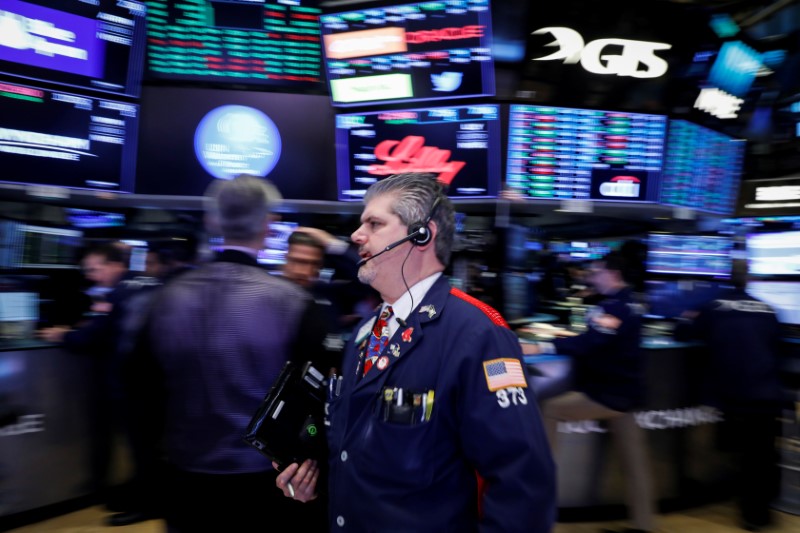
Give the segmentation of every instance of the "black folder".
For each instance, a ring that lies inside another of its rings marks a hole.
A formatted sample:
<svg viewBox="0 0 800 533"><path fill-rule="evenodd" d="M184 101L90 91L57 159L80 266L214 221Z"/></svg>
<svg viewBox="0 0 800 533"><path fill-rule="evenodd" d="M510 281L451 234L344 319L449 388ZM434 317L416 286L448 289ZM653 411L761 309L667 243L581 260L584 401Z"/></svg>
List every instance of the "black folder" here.
<svg viewBox="0 0 800 533"><path fill-rule="evenodd" d="M289 361L284 366L279 376L248 425L243 439L279 465L279 470L294 462L300 463L307 458L321 460L325 459L326 449L324 430L324 409L326 398L325 377L309 362L302 365Z"/></svg>

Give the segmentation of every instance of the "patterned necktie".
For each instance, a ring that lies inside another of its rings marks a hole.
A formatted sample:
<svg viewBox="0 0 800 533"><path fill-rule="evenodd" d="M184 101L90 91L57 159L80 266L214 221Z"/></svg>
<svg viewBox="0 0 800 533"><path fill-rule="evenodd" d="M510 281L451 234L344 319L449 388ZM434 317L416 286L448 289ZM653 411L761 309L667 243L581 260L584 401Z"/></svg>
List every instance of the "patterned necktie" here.
<svg viewBox="0 0 800 533"><path fill-rule="evenodd" d="M367 350L365 356L364 370L363 375L366 375L372 367L388 343L389 326L388 322L393 313L392 306L387 306L376 321L369 339Z"/></svg>

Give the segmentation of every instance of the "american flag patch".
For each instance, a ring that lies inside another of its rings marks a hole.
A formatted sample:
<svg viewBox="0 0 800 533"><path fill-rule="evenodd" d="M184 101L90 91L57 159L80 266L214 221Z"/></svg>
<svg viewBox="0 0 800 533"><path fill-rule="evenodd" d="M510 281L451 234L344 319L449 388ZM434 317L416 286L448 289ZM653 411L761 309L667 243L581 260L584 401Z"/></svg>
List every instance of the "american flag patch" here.
<svg viewBox="0 0 800 533"><path fill-rule="evenodd" d="M494 359L483 363L485 373L488 387L490 391L494 391L510 387L518 387L527 388L527 383L526 378L519 360L511 358L503 358L499 359Z"/></svg>

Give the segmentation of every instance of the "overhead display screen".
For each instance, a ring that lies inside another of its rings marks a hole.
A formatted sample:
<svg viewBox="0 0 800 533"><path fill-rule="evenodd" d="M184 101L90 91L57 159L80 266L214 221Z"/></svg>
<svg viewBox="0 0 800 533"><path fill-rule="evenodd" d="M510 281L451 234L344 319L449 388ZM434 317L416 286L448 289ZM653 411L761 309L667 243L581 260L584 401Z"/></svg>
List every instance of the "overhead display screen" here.
<svg viewBox="0 0 800 533"><path fill-rule="evenodd" d="M791 276L800 278L800 231L786 231L778 233L755 233L747 236L746 244L749 273L756 276L775 276L780 277Z"/></svg>
<svg viewBox="0 0 800 533"><path fill-rule="evenodd" d="M147 79L196 81L227 84L280 86L320 93L323 87L321 75L322 66L318 17L321 10L312 6L308 0L277 0L272 2L238 0L148 0L147 61Z"/></svg>
<svg viewBox="0 0 800 533"><path fill-rule="evenodd" d="M730 215L734 212L741 179L745 146L745 142L683 120L670 120L667 147L667 154L660 198L660 202L666 205L680 206L717 214Z"/></svg>
<svg viewBox="0 0 800 533"><path fill-rule="evenodd" d="M648 242L647 263L647 272L676 275L730 277L732 264L731 253L734 244L730 237L716 236L665 234L649 234Z"/></svg>
<svg viewBox="0 0 800 533"><path fill-rule="evenodd" d="M10 182L117 191L132 192L134 178L139 105L34 87L0 82L0 180Z"/></svg>
<svg viewBox="0 0 800 533"><path fill-rule="evenodd" d="M286 199L336 200L336 183L334 157L334 113L327 95L295 94L274 92L178 87L153 87L147 86L142 97L142 115L136 193L164 195L202 195L214 179L228 179L242 173L265 177L273 182Z"/></svg>
<svg viewBox="0 0 800 533"><path fill-rule="evenodd" d="M145 28L145 3L137 1L97 0L90 2L82 0L25 0L3 0L0 4L0 73L42 82L48 82L80 89L88 89L135 97L140 94L144 54Z"/></svg>
<svg viewBox="0 0 800 533"><path fill-rule="evenodd" d="M507 186L531 199L569 199L626 202L657 202L664 154L664 142L666 131L666 117L662 115L525 105L510 105L507 174Z"/></svg>
<svg viewBox="0 0 800 533"><path fill-rule="evenodd" d="M390 175L405 172L423 172L436 174L439 181L448 186L447 193L451 198L494 198L498 195L500 164L500 129L498 104L384 111L356 114L341 114L336 117L336 152L339 200L360 200L370 185Z"/></svg>
<svg viewBox="0 0 800 533"><path fill-rule="evenodd" d="M322 15L320 22L324 48L326 70L333 105L344 106L372 103L402 102L495 95L494 70L491 47L491 14L488 0L445 0Z"/></svg>

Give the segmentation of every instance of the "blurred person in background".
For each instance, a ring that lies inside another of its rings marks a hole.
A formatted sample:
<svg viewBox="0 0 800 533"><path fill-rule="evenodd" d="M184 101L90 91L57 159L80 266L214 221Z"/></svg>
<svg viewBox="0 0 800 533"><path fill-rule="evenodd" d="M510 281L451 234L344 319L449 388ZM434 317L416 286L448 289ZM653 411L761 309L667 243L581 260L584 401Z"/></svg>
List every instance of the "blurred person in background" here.
<svg viewBox="0 0 800 533"><path fill-rule="evenodd" d="M304 289L263 269L256 260L269 229L270 213L281 197L276 188L265 179L242 174L231 180L215 180L207 191L206 225L212 235L222 235L223 243L212 260L179 275L164 285L153 298L132 362L130 387L138 399L140 425L147 428L153 448L160 448L166 465L163 495L164 515L169 532L254 531L267 528L273 520L287 520L300 531L326 531L324 500L307 508L283 497L275 485L276 473L268 459L242 440L246 427L287 361L305 362L320 355L326 327L315 320L313 298Z"/></svg>
<svg viewBox="0 0 800 533"><path fill-rule="evenodd" d="M129 304L135 295L160 285L156 279L136 275L129 270L129 248L118 242L98 244L88 249L80 263L86 278L94 284L88 292L92 297L91 317L76 326L56 326L42 329L38 333L39 337L47 342L60 343L68 352L91 356L94 388L91 392L92 489L102 498L110 510L118 512L108 518L109 526L125 525L153 518L157 513L149 503L147 491L141 489L139 481L147 465L130 417L130 404L125 392L124 377L124 356L119 343ZM122 486L111 488L111 468L115 445L114 436L117 431L122 433L132 464L131 479Z"/></svg>
<svg viewBox="0 0 800 533"><path fill-rule="evenodd" d="M311 293L319 310L328 326L328 333L325 340L325 347L330 356L330 364L322 370L327 370L331 367L341 368L341 354L350 329L360 318L355 309L358 300L363 299L370 288L360 283L357 277L357 264L360 258L354 247L321 229L300 226L289 236L287 254L282 270L283 276L299 285ZM338 266L337 271L344 272L344 278L327 281L320 280L320 271L327 262L333 262Z"/></svg>
<svg viewBox="0 0 800 533"><path fill-rule="evenodd" d="M587 313L585 332L577 336L555 339L551 342L523 344L525 354L541 354L554 353L567 355L571 357L572 390L543 401L542 409L549 440L555 456L558 449L558 423L562 421L593 420L607 420L614 441L619 451L626 483L626 501L633 527L624 531L634 533L653 531L655 502L645 434L636 422L632 411L643 405L645 394L644 355L640 347L641 335L641 320L639 306L635 302L626 277L630 267L628 261L618 252L610 252L601 259L590 264L586 279L604 299Z"/></svg>
<svg viewBox="0 0 800 533"><path fill-rule="evenodd" d="M674 330L676 340L703 340L706 344L701 401L720 410L723 415L719 445L722 450L733 452L737 471L736 494L743 527L750 531L758 531L772 523L770 504L777 495L780 483L779 459L775 444L779 431L779 418L782 405L783 391L779 377L779 360L782 348L780 324L773 308L746 293L748 272L746 260L734 260L731 279L733 287L698 309L686 311Z"/></svg>

